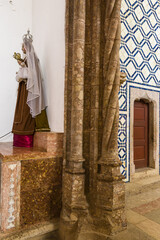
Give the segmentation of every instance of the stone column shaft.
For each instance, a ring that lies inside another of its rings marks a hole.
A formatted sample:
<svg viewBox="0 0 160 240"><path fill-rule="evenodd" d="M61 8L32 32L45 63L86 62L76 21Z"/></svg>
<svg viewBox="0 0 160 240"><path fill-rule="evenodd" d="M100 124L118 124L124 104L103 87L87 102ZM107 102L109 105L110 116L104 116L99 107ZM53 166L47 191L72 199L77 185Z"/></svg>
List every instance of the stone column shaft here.
<svg viewBox="0 0 160 240"><path fill-rule="evenodd" d="M104 42L103 65L103 89L101 93L103 97L102 106L101 105L102 113L102 120L103 124L101 152L101 156L98 162L97 187L97 191L96 212L97 218L96 225L101 232L105 234L113 234L121 231L126 228L125 207L125 191L124 184L122 180L122 176L120 172L120 167L121 163L118 157L118 147L117 140L118 132L119 114L118 95L120 84L120 66L119 59L120 39L121 35L120 20L120 14L121 0L114 0L112 1L104 1L105 5L104 33L104 37L105 43Z"/></svg>
<svg viewBox="0 0 160 240"><path fill-rule="evenodd" d="M126 221L124 211L124 186L120 172L120 161L118 158L118 147L117 145L119 108L118 103L118 93L120 85L120 68L119 59L120 37L120 14L121 0L66 0L66 73L65 96L65 114L64 155L63 188L63 205L61 217L61 223L62 240L67 240L84 239L83 237L78 239L78 233L86 231L93 231L104 236L115 233L124 229L126 225ZM86 176L87 180L85 186L84 155L87 160L85 165L86 169ZM86 201L85 192L89 201L91 216L88 212L88 207Z"/></svg>
<svg viewBox="0 0 160 240"><path fill-rule="evenodd" d="M73 31L73 48L72 71L72 81L71 85L72 91L72 95L71 118L71 134L70 132L71 139L70 156L67 160L67 166L65 171L75 174L74 177L74 181L72 181L73 186L75 191L72 191L72 200L74 197L74 204L76 201L80 204L79 200L84 199L84 176L83 161L84 163L83 154L83 148L82 144L83 140L83 112L84 90L83 92L84 84L84 58L85 36L85 0L75 0L74 3Z"/></svg>
<svg viewBox="0 0 160 240"><path fill-rule="evenodd" d="M99 109L100 105L99 100L100 75L100 51L101 33L100 35L101 29L101 23L100 0L93 0L91 1L92 7L92 18L90 19L92 28L92 47L91 68L91 84L90 82L91 88L91 110L90 117L91 115L90 128L90 190L90 199L91 209L94 213L96 199L97 177L97 170L98 148L98 141L99 123L100 125L99 116Z"/></svg>
<svg viewBox="0 0 160 240"><path fill-rule="evenodd" d="M65 135L64 140L65 144L64 151L63 189L63 206L61 219L65 226L71 228L77 223L78 225L79 217L85 215L87 210L87 206L85 197L84 192L84 174L85 172L83 166L84 159L83 158L83 115L84 87L84 58L85 36L85 0L67 0L66 25L66 74L65 97L66 102L65 105Z"/></svg>

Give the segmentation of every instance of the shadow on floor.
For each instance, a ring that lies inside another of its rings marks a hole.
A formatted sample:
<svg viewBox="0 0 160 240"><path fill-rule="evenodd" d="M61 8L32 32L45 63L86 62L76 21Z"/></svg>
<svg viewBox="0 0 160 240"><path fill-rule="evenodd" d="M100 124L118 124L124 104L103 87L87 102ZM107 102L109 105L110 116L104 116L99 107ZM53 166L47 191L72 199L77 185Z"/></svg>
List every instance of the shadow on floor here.
<svg viewBox="0 0 160 240"><path fill-rule="evenodd" d="M46 234L32 238L29 239L31 240L59 240L58 235L58 231L57 231L55 232L54 232Z"/></svg>

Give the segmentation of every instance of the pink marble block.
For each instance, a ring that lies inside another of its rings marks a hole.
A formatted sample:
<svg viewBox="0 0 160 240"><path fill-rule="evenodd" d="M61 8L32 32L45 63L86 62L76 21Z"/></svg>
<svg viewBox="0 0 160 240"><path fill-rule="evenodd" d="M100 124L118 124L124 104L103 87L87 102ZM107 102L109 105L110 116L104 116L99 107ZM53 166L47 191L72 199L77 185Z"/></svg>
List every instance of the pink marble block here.
<svg viewBox="0 0 160 240"><path fill-rule="evenodd" d="M35 148L39 148L43 150L44 151L48 152L52 152L53 156L58 157L62 157L63 155L63 133L47 132L36 132L34 136L34 146Z"/></svg>
<svg viewBox="0 0 160 240"><path fill-rule="evenodd" d="M21 163L19 162L2 162L1 170L2 174L1 179L1 212L1 230L4 231L14 230L19 227L20 220L19 216L20 214L20 175Z"/></svg>

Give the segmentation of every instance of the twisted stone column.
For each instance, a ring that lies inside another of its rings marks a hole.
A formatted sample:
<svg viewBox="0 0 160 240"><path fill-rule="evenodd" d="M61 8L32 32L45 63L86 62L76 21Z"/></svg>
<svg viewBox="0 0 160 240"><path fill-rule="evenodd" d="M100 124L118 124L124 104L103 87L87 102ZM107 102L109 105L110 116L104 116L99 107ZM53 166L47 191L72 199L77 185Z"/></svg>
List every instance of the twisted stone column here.
<svg viewBox="0 0 160 240"><path fill-rule="evenodd" d="M120 86L120 68L119 57L120 41L121 33L120 20L120 16L121 0L107 0L105 4L104 35L105 43L104 42L103 68L103 77L102 106L102 119L103 127L101 143L101 156L98 162L97 187L97 210L96 212L97 216L98 228L101 229L101 232L108 234L116 233L126 227L125 210L124 212L125 202L125 193L124 184L122 180L122 176L120 173L120 167L121 163L118 157L118 146L117 139L118 133L119 115L118 94Z"/></svg>
<svg viewBox="0 0 160 240"><path fill-rule="evenodd" d="M120 19L120 14L121 0L115 0L111 1L107 1L105 17L105 33L104 31L105 37L105 46L104 57L103 74L104 82L103 105L103 127L102 150L102 157L114 157L114 163L117 159L117 146L118 124L119 119L118 116L119 109L118 102L118 95L120 84L120 65L119 60L120 38L121 34Z"/></svg>

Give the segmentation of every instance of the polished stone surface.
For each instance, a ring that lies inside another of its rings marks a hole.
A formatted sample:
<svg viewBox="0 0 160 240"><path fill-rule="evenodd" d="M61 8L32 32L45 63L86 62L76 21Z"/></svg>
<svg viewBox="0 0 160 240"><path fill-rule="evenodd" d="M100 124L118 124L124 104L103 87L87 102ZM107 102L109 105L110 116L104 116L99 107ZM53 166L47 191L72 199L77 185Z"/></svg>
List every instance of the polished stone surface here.
<svg viewBox="0 0 160 240"><path fill-rule="evenodd" d="M53 153L51 154L62 157L63 153L63 133L47 132L36 132L34 136L34 141L33 141L35 149L36 148L38 148L44 150L42 151L51 152Z"/></svg>
<svg viewBox="0 0 160 240"><path fill-rule="evenodd" d="M135 237L134 236L130 239L139 239L137 240L146 239L154 239L159 240L160 238L160 216L159 218L160 210L160 178L159 176L151 177L147 178L139 179L136 180L131 183L127 183L126 186L127 195L126 198L127 213L127 217L129 224L129 229L131 224L132 225L132 229L134 229L134 231L141 231L145 234L145 238Z"/></svg>
<svg viewBox="0 0 160 240"><path fill-rule="evenodd" d="M48 221L54 218L59 218L61 209L62 181L62 158L46 158L42 159L32 160L33 159L22 161L21 166L21 176L20 207L20 223L21 227L28 225L32 225L39 222Z"/></svg>
<svg viewBox="0 0 160 240"><path fill-rule="evenodd" d="M38 156L39 160L41 158L49 157L53 157L53 156L52 152L46 152L46 151L35 147L33 148L27 148L13 147L12 141L11 143L0 143L0 158L3 162L7 162L20 161L30 159L37 159Z"/></svg>
<svg viewBox="0 0 160 240"><path fill-rule="evenodd" d="M130 193L129 189L133 187L133 183L129 183L125 185L127 190L126 201L126 209L128 222L128 226L127 230L121 233L111 237L108 237L107 240L160 240L160 224L159 220L160 208L159 204L160 198L160 180L158 186L156 178L148 178L134 182L135 187L137 184L140 191L140 186L146 190L138 193L134 188L134 194L128 194ZM29 231L24 229L24 232L20 234L13 235L9 237L5 236L4 234L0 234L0 239L10 240L13 239L17 239L46 240L44 239L53 240L59 240L58 238L57 231L53 232L53 226L49 228L39 232L38 227L34 226L34 231L25 232L25 231ZM93 232L91 233L88 228L88 233L85 233L80 240L105 240L107 239L102 237L104 236L100 236L96 238L93 237ZM145 188L145 185L150 183L150 188ZM156 189L154 184L156 180ZM57 230L58 224L55 229ZM28 236L28 238L25 237Z"/></svg>
<svg viewBox="0 0 160 240"><path fill-rule="evenodd" d="M42 150L39 150L35 148L26 148L18 147L14 147L12 142L8 142L6 143L2 142L1 144L0 142L0 153L4 156L12 156L20 154L27 154L35 152L40 153L38 152L42 152Z"/></svg>
<svg viewBox="0 0 160 240"><path fill-rule="evenodd" d="M61 205L62 187L62 157L52 152L47 152L41 149L37 148L23 148L13 147L11 143L0 143L0 158L2 162L1 167L1 173L2 177L1 186L1 228L4 232L22 228L46 221L49 221L60 216Z"/></svg>

